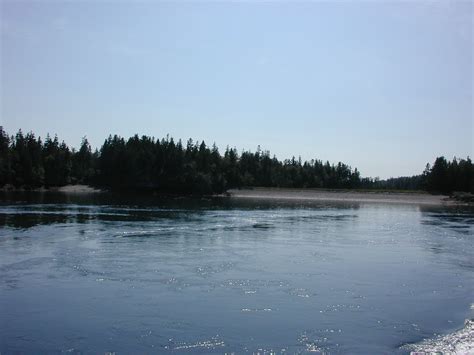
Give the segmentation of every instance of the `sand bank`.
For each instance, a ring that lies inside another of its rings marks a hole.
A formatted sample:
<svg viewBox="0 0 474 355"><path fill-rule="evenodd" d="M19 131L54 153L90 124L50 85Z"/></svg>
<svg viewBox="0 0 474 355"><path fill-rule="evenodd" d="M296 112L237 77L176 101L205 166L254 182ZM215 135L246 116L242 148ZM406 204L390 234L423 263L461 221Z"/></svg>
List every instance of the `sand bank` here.
<svg viewBox="0 0 474 355"><path fill-rule="evenodd" d="M52 191L54 191L66 193L98 193L103 191L87 185L65 185L67 186L60 187Z"/></svg>
<svg viewBox="0 0 474 355"><path fill-rule="evenodd" d="M253 189L231 189L228 192L232 198L267 199L313 201L330 201L353 202L396 203L426 205L454 205L458 203L447 196L439 195L433 195L426 193L414 193L391 192L340 190L306 189L270 188L255 188Z"/></svg>
<svg viewBox="0 0 474 355"><path fill-rule="evenodd" d="M0 188L0 191L7 192L24 192L28 191L35 192L55 192L79 194L83 194L96 193L103 192L103 190L97 189L93 187L86 185L81 185L68 185L60 187L51 187L47 188L43 187L37 188L25 188L23 187L17 188L12 185L6 185Z"/></svg>

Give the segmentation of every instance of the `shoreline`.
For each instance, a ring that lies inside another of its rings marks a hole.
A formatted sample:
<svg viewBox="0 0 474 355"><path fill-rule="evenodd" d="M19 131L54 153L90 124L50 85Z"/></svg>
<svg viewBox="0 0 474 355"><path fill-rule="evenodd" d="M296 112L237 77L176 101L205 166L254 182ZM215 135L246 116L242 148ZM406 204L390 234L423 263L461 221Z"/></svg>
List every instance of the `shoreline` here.
<svg viewBox="0 0 474 355"><path fill-rule="evenodd" d="M228 194L231 198L242 199L262 199L292 201L312 201L351 202L376 203L412 204L421 205L444 206L460 206L468 204L455 200L445 195L432 195L427 193L417 192L407 192L367 191L345 190L306 189L275 188L255 188L251 189L234 189L228 190Z"/></svg>
<svg viewBox="0 0 474 355"><path fill-rule="evenodd" d="M254 187L252 188L230 189L223 193L210 195L199 195L206 197L224 197L234 199L246 199L278 201L307 202L342 202L404 204L434 206L455 206L474 207L474 202L471 200L463 200L462 193L458 196L456 193L451 196L443 195L434 195L424 191L370 190L330 189L306 188L286 188ZM0 193L41 193L84 194L92 194L115 193L113 191L102 189L87 185L79 184L75 185L67 185L59 187L51 187L47 188L43 187L29 189L24 187L17 188L11 185L6 185L0 188ZM154 192L153 196L167 196L168 194L161 192ZM189 195L171 194L171 196L198 196L196 195ZM135 193L133 191L126 191L129 193ZM134 191L139 194L141 191Z"/></svg>
<svg viewBox="0 0 474 355"><path fill-rule="evenodd" d="M67 185L58 187L58 186L51 187L47 188L44 187L28 189L26 188L17 188L10 185L6 185L0 188L0 192L9 192L13 193L20 192L32 192L47 193L51 192L53 193L80 194L102 193L106 191L98 189L88 185L78 184L76 185Z"/></svg>

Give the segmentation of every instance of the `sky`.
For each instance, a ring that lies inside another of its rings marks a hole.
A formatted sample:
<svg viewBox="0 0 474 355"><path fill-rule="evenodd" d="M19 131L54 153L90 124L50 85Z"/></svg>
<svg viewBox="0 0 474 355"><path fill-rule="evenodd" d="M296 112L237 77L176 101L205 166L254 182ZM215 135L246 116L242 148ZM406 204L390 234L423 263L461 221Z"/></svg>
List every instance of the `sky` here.
<svg viewBox="0 0 474 355"><path fill-rule="evenodd" d="M442 155L448 158L474 156L473 91L473 23L474 1L365 1L263 2L53 1L23 1L0 0L0 123L9 134L31 131L44 138L48 132L76 148L85 135L95 149L110 133L128 137L134 134L205 141L210 146L214 141L223 153L226 146L255 151L259 145L281 159L301 156L302 160L319 159L333 163L341 161L359 169L362 175L383 178L420 174L427 163Z"/></svg>

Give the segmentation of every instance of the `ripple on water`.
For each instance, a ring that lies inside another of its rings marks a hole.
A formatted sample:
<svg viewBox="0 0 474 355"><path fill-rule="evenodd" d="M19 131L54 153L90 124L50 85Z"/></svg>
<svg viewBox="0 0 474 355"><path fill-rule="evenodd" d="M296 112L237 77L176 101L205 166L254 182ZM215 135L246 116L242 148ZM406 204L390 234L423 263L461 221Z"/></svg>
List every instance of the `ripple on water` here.
<svg viewBox="0 0 474 355"><path fill-rule="evenodd" d="M307 330L301 333L297 340L300 344L304 346L307 352L312 352L322 354L329 354L328 349L338 345L337 343L335 344L332 340L336 334L343 332L341 329L327 329L315 330Z"/></svg>
<svg viewBox="0 0 474 355"><path fill-rule="evenodd" d="M0 224L7 227L0 231L0 288L0 300L6 310L0 331L6 340L0 348L32 349L33 345L44 346L47 352L62 348L66 351L79 351L85 340L68 339L67 334L85 334L98 329L105 330L103 336L88 336L86 350L95 351L114 340L133 354L158 351L174 354L241 352L265 354L282 353L337 353L350 348L368 353L382 353L436 350L473 352L471 325L457 333L406 346L403 350L393 347L430 335L425 330L428 324L453 317L452 328L460 319L454 317L471 296L473 218L468 215L442 214L438 216L409 207L361 206L360 210L344 208L257 208L244 206L169 210L107 206L84 207L65 204L52 206L18 207L18 212L25 208L25 214L0 209ZM91 322L68 322L70 316L85 317ZM14 338L25 334L33 337L29 345L27 338ZM55 320L48 328L44 317ZM62 322L68 327L57 327ZM434 327L439 332L446 328Z"/></svg>
<svg viewBox="0 0 474 355"><path fill-rule="evenodd" d="M248 313L267 312L272 312L275 310L271 308L243 308L242 307L241 312Z"/></svg>
<svg viewBox="0 0 474 355"><path fill-rule="evenodd" d="M302 298L308 298L313 296L316 295L308 290L309 289L303 288L292 288L287 291L291 296L294 296Z"/></svg>
<svg viewBox="0 0 474 355"><path fill-rule="evenodd" d="M19 271L30 270L43 264L51 262L54 259L51 257L33 257L35 258L30 258L25 260L4 265L0 266L0 271L4 272L15 271Z"/></svg>
<svg viewBox="0 0 474 355"><path fill-rule="evenodd" d="M233 262L225 262L215 265L209 264L201 266L199 266L195 268L195 272L200 276L205 277L215 274L231 270L235 267L235 263Z"/></svg>
<svg viewBox="0 0 474 355"><path fill-rule="evenodd" d="M274 228L274 225L270 223L256 223L252 225L252 228L263 229L267 229Z"/></svg>

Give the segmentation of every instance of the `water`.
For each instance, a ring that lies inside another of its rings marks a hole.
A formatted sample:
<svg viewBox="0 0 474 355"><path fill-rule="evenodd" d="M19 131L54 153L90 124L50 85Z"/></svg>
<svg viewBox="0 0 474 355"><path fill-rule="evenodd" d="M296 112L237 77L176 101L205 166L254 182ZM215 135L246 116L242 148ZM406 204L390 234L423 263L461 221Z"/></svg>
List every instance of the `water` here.
<svg viewBox="0 0 474 355"><path fill-rule="evenodd" d="M465 320L473 317L474 287L474 214L472 210L432 208L411 205L273 202L220 199L176 199L138 198L97 195L93 196L37 195L3 196L0 211L0 352L51 353L67 352L98 353L233 353L288 354L312 352L364 354L409 353L413 342L431 341L462 328Z"/></svg>

